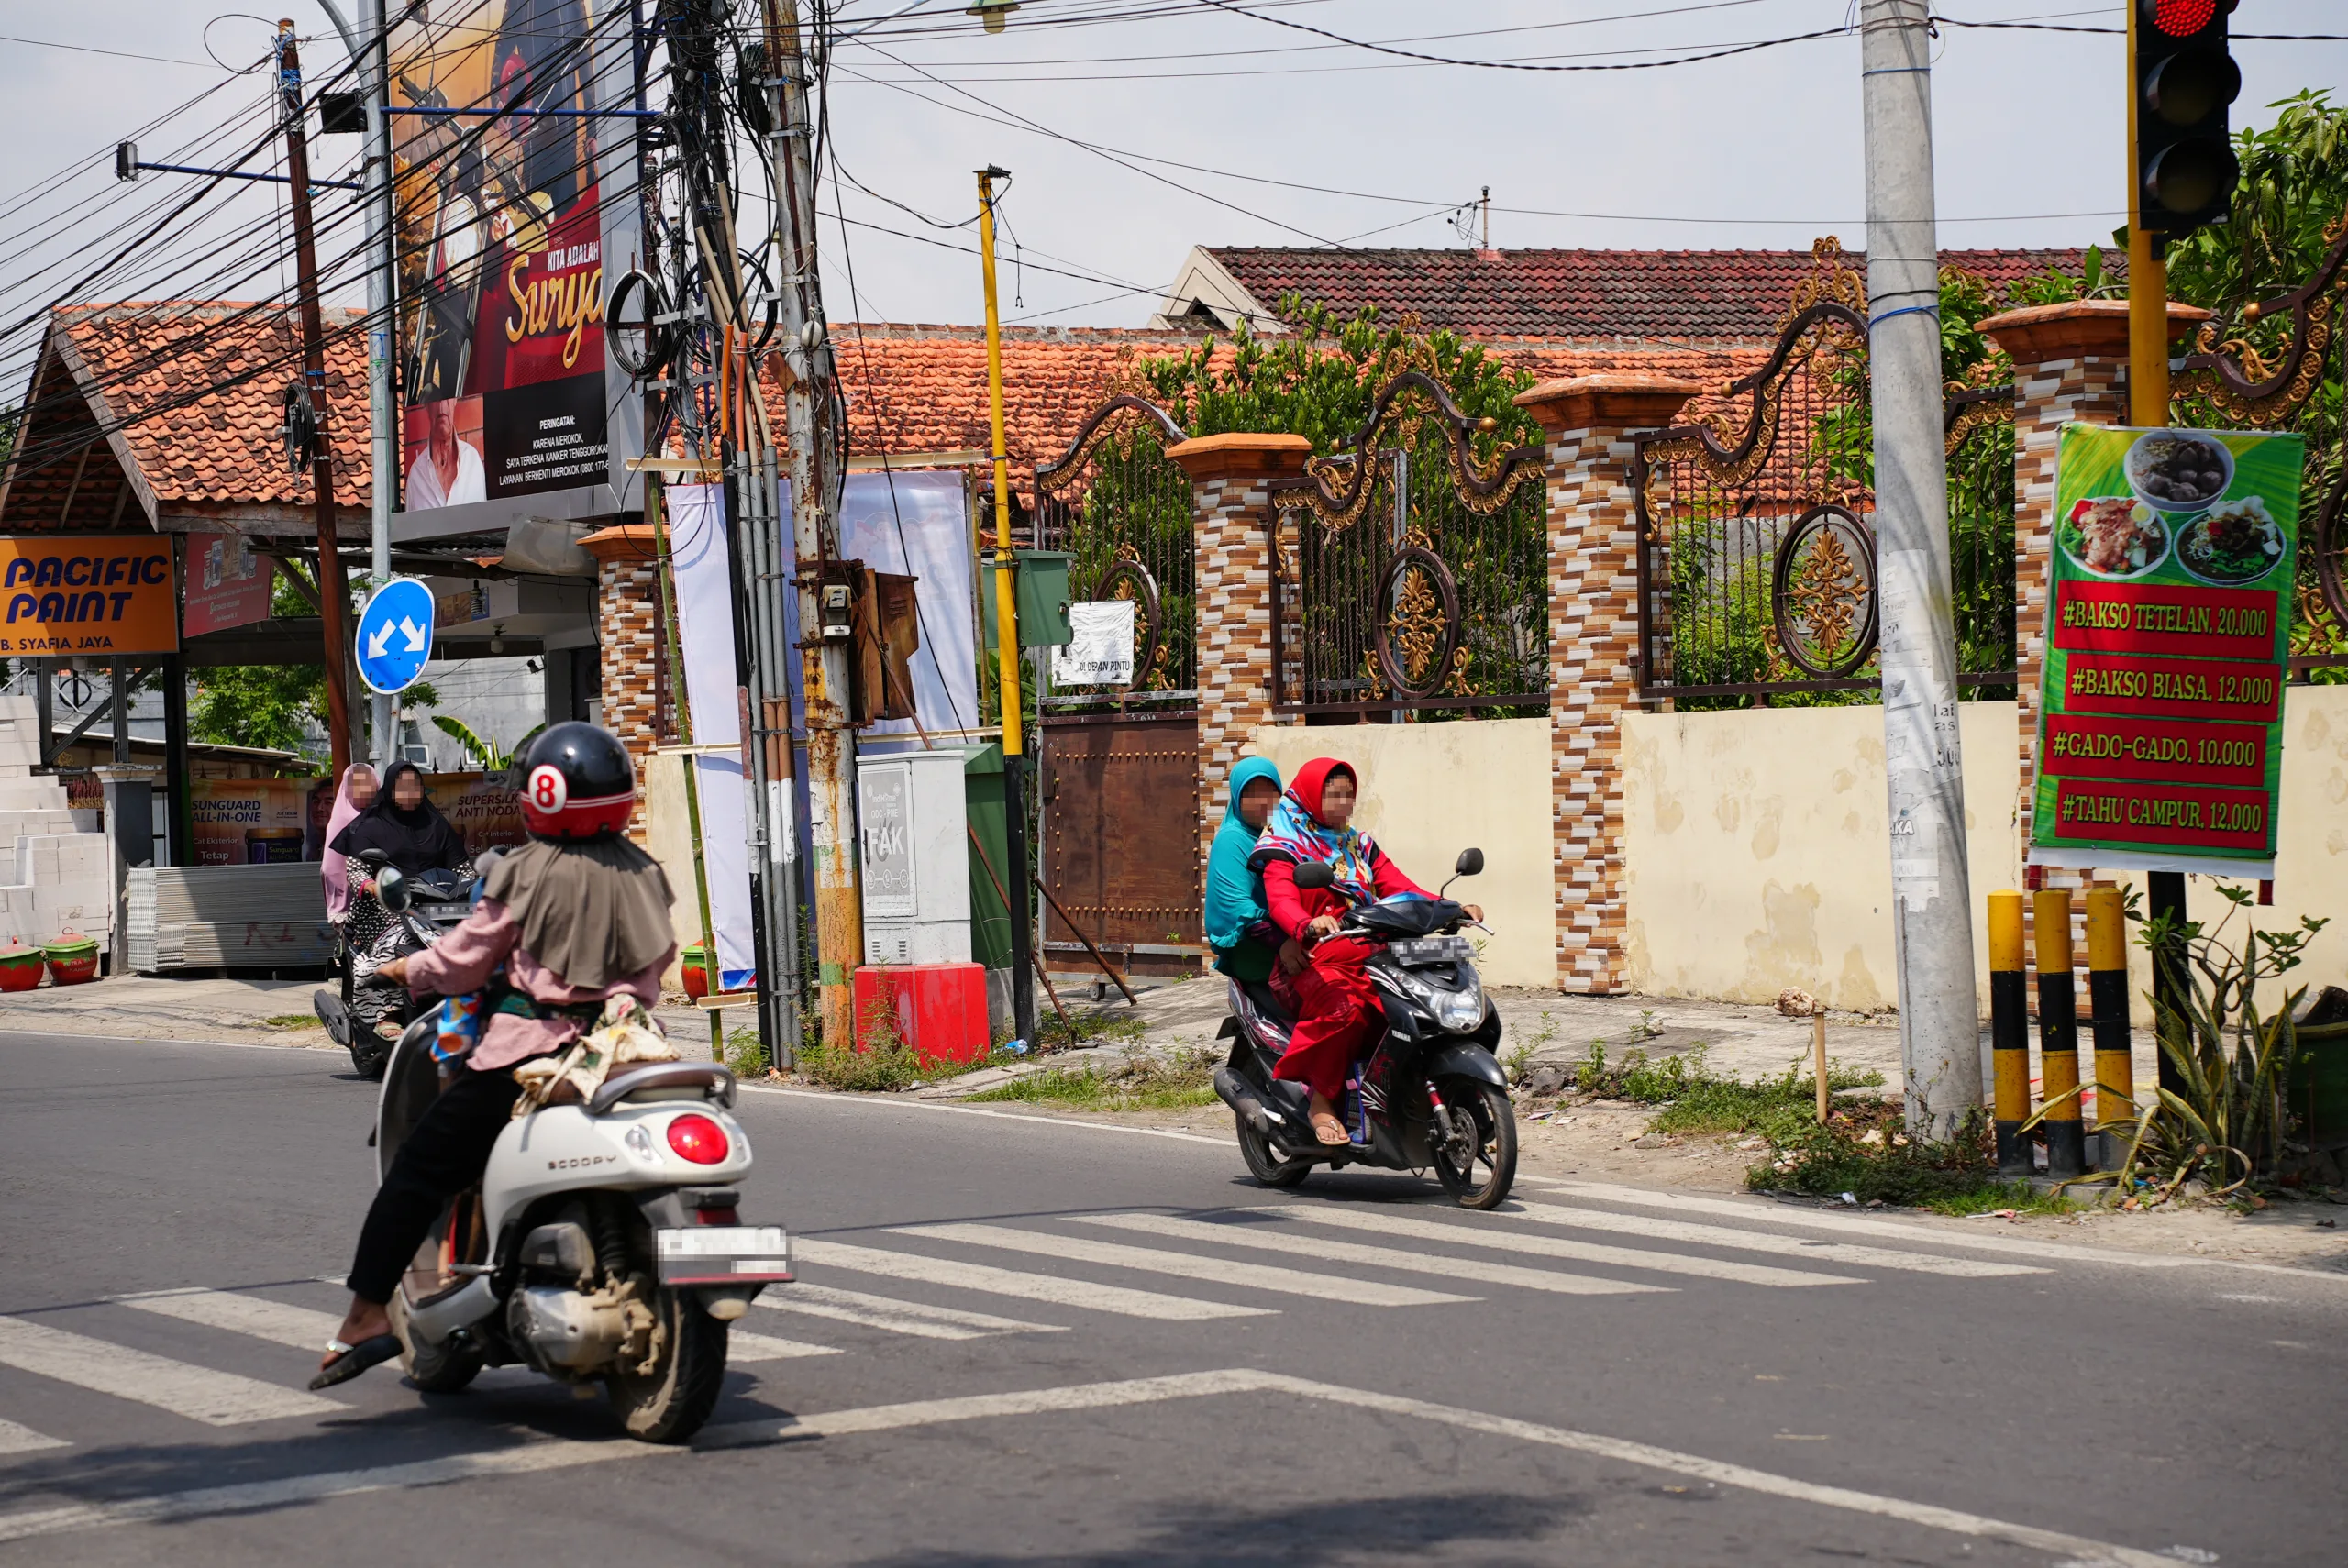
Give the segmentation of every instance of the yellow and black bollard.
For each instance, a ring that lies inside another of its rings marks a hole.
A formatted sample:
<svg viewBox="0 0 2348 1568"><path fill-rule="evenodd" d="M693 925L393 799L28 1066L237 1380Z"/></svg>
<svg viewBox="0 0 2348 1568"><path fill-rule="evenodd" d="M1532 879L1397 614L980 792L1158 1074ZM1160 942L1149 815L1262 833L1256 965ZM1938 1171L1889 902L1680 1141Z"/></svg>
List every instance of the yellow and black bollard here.
<svg viewBox="0 0 2348 1568"><path fill-rule="evenodd" d="M2037 977L2043 1115L2048 1160L2046 1176L2058 1181L2085 1174L2085 1132L2080 1103L2073 948L2070 925L2071 895L2067 889L2048 889L2034 894L2033 947Z"/></svg>
<svg viewBox="0 0 2348 1568"><path fill-rule="evenodd" d="M2086 895L2086 914L2099 1151L2099 1169L2119 1170L2125 1160L2139 1110L2133 1099L2123 897L2117 888L2096 888Z"/></svg>
<svg viewBox="0 0 2348 1568"><path fill-rule="evenodd" d="M2021 1130L2030 1114L2028 1019L2022 893L2009 889L1988 894L1988 914L1993 1054L1994 1116L1997 1165L2002 1179L2027 1179L2032 1172L2030 1147Z"/></svg>

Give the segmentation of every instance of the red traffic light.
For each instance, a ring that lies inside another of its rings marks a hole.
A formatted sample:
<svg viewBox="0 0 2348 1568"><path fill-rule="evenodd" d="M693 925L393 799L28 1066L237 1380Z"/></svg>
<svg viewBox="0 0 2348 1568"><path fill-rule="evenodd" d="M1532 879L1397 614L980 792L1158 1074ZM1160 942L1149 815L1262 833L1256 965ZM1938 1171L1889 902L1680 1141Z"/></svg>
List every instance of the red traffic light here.
<svg viewBox="0 0 2348 1568"><path fill-rule="evenodd" d="M2142 11L2146 23L2170 38L2189 38L2198 33L2219 17L2233 11L2235 0L2142 0Z"/></svg>

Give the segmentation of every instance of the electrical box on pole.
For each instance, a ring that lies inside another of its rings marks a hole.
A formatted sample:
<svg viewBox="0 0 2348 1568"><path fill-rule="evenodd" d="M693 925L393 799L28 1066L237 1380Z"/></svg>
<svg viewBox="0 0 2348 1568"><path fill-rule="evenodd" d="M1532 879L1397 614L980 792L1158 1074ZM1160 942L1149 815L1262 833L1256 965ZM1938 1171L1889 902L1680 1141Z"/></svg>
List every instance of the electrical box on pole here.
<svg viewBox="0 0 2348 1568"><path fill-rule="evenodd" d="M2227 218L2241 168L2230 143L2229 108L2242 88L2241 71L2229 53L2229 17L2235 0L2137 0L2133 77L2133 162L2139 225L2147 233L2173 239Z"/></svg>

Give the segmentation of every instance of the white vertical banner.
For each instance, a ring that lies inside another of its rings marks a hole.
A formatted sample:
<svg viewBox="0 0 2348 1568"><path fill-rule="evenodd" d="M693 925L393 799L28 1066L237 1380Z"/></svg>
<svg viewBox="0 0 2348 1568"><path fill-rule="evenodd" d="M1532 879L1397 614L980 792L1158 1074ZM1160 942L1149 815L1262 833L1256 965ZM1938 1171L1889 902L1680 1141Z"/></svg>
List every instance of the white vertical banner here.
<svg viewBox="0 0 2348 1568"><path fill-rule="evenodd" d="M959 470L853 472L844 481L840 508L841 554L876 570L916 577L921 631L920 647L911 662L914 701L922 729L936 733L979 728L976 628L973 613L975 558L964 477ZM914 734L913 720L882 721L867 727L866 734Z"/></svg>
<svg viewBox="0 0 2348 1568"><path fill-rule="evenodd" d="M665 491L681 654L694 743L698 745L740 745L740 690L736 671L732 569L722 485L672 485ZM719 988L726 993L748 989L756 981L745 777L739 755L704 754L692 757Z"/></svg>

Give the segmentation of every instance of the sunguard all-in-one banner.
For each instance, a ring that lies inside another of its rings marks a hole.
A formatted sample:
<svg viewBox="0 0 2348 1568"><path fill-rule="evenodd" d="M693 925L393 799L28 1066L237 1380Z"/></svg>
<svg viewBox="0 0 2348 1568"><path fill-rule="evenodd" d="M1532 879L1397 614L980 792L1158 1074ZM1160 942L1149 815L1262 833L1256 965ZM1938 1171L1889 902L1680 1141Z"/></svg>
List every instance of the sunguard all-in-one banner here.
<svg viewBox="0 0 2348 1568"><path fill-rule="evenodd" d="M2030 862L2040 865L2192 872L2264 879L2273 873L2304 440L2296 435L2073 425L2062 429Z"/></svg>
<svg viewBox="0 0 2348 1568"><path fill-rule="evenodd" d="M582 516L613 509L614 441L630 456L635 405L608 384L603 331L603 304L635 242L632 120L598 112L627 102L627 7L576 0L439 0L403 9L392 30L393 105L423 113L394 114L400 281L398 362L402 405L402 517L412 525L425 513L473 508L448 518L493 527L526 515ZM616 227L622 255L606 267Z"/></svg>

